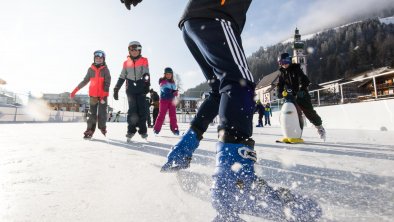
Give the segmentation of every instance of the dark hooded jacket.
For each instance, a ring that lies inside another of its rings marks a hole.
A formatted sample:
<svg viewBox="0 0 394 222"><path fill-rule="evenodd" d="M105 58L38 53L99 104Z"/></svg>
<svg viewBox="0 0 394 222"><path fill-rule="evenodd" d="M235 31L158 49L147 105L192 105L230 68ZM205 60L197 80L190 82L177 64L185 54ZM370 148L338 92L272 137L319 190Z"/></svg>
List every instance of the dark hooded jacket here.
<svg viewBox="0 0 394 222"><path fill-rule="evenodd" d="M237 30L241 33L244 27L246 20L246 14L252 1L253 0L189 0L183 15L180 20L179 27L181 28L186 20L191 19L199 18L222 19L232 22L233 26Z"/></svg>
<svg viewBox="0 0 394 222"><path fill-rule="evenodd" d="M304 73L301 68L299 64L290 64L288 68L286 69L282 68L282 67L279 69L280 73L278 82L277 87L277 94L280 98L280 96L285 88L287 89L291 89L293 93L294 97L296 95L298 91L302 90L307 91L307 87L309 86L310 82L308 78Z"/></svg>

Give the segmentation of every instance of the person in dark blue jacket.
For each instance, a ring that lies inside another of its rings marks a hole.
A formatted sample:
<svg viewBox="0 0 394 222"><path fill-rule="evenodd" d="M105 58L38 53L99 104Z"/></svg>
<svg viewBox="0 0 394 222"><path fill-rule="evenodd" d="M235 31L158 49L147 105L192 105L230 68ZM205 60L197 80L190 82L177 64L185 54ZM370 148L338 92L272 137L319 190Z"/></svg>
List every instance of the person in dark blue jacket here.
<svg viewBox="0 0 394 222"><path fill-rule="evenodd" d="M265 109L263 105L259 99L258 101L257 99L255 108L254 113L258 112L258 125L255 126L258 127L262 127L264 126L263 123L262 119L264 115L265 111L264 109Z"/></svg>

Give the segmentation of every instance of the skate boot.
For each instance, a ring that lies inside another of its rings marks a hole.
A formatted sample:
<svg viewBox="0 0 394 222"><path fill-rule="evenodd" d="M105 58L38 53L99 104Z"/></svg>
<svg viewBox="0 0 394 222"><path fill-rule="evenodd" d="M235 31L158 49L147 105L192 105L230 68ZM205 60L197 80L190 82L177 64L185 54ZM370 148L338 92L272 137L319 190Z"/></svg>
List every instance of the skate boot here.
<svg viewBox="0 0 394 222"><path fill-rule="evenodd" d="M128 143L131 142L132 137L136 134L132 133L129 133L129 131L126 135L127 141Z"/></svg>
<svg viewBox="0 0 394 222"><path fill-rule="evenodd" d="M88 129L84 132L84 137L82 138L87 139L91 139L94 133L94 130Z"/></svg>
<svg viewBox="0 0 394 222"><path fill-rule="evenodd" d="M155 136L159 135L159 131L153 130Z"/></svg>
<svg viewBox="0 0 394 222"><path fill-rule="evenodd" d="M107 132L106 127L102 128L100 130L103 135L104 135L105 137Z"/></svg>
<svg viewBox="0 0 394 222"><path fill-rule="evenodd" d="M141 135L142 139L147 140L148 134L146 133L142 134Z"/></svg>
<svg viewBox="0 0 394 222"><path fill-rule="evenodd" d="M175 136L179 136L179 130L174 130L173 133Z"/></svg>
<svg viewBox="0 0 394 222"><path fill-rule="evenodd" d="M197 137L197 133L192 129L189 129L182 137L180 141L175 145L167 156L167 163L165 163L161 169L161 172L166 172L177 171L181 169L185 169L189 167L192 159L192 155L199 145L199 141Z"/></svg>
<svg viewBox="0 0 394 222"><path fill-rule="evenodd" d="M239 221L238 215L244 212L246 209L251 208L256 205L256 201L251 196L252 185L256 177L254 171L254 164L256 160L256 152L250 147L244 144L236 143L228 143L218 142L216 156L216 168L213 176L214 184L212 189L212 204L218 214L217 218L224 218L226 219L221 221Z"/></svg>
<svg viewBox="0 0 394 222"><path fill-rule="evenodd" d="M320 137L321 140L322 138L325 142L326 138L326 132L323 126L321 124L320 126L316 126L318 133Z"/></svg>

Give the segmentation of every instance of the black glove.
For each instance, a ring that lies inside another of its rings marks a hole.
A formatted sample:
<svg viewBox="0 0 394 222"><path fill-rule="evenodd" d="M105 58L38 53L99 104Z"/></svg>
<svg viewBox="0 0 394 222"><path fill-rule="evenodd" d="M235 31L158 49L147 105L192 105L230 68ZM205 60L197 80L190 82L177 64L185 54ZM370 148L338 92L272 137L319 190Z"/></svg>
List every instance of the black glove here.
<svg viewBox="0 0 394 222"><path fill-rule="evenodd" d="M119 88L114 88L114 95L113 96L115 100L116 100L120 99L118 97Z"/></svg>
<svg viewBox="0 0 394 222"><path fill-rule="evenodd" d="M141 2L143 1L141 0L121 0L121 3L125 4L126 8L129 10L131 9L131 5L135 6L134 7Z"/></svg>

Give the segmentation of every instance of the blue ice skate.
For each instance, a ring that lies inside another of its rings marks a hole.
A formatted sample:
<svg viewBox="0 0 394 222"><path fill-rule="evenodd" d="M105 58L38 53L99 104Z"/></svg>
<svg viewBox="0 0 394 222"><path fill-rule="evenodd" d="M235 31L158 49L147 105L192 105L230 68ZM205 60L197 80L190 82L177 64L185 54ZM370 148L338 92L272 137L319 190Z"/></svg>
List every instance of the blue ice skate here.
<svg viewBox="0 0 394 222"><path fill-rule="evenodd" d="M189 129L189 130L185 132L180 141L174 146L170 152L167 157L167 162L162 166L161 171L162 172L168 172L177 171L181 169L185 169L189 167L192 157L193 152L196 150L199 145L199 141L197 137L197 135L195 131L191 129Z"/></svg>
<svg viewBox="0 0 394 222"><path fill-rule="evenodd" d="M219 214L213 221L240 221L239 214L246 214L276 221L316 221L321 217L322 212L317 202L307 197L292 194L287 188L275 188L268 185L263 179L256 176L254 170L254 163L256 160L256 153L252 148L243 144L235 144L219 142L217 146L217 155L216 153L217 163L215 173L213 177L214 181L214 186L212 190L212 204Z"/></svg>
<svg viewBox="0 0 394 222"><path fill-rule="evenodd" d="M222 218L226 221L237 221L239 217L238 217L245 209L253 206L256 202L250 197L253 181L255 180L254 163L256 160L256 154L252 147L242 144L226 143L218 142L217 147L216 162L217 160L215 172L213 176L214 182L214 186L212 189L212 205L217 210L218 214L215 220Z"/></svg>

